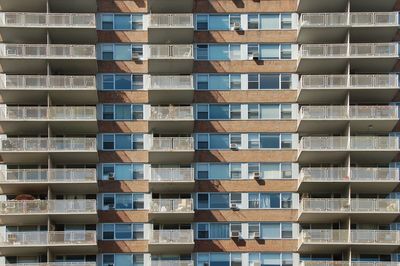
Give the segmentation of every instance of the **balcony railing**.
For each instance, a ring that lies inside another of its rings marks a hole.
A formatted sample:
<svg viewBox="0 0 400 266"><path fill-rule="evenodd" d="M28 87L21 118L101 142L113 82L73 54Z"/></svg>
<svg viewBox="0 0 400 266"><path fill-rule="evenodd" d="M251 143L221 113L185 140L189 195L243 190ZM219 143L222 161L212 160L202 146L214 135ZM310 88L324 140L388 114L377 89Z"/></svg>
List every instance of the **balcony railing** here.
<svg viewBox="0 0 400 266"><path fill-rule="evenodd" d="M151 212L156 213L182 213L193 212L193 203L192 199L152 199L150 209Z"/></svg>
<svg viewBox="0 0 400 266"><path fill-rule="evenodd" d="M302 261L300 265L301 266L351 266L350 262L348 261Z"/></svg>
<svg viewBox="0 0 400 266"><path fill-rule="evenodd" d="M81 168L83 169L13 169L0 171L0 182L7 183L41 183L45 182L54 183L68 183L91 182L97 182L96 173L96 169L87 168L87 169Z"/></svg>
<svg viewBox="0 0 400 266"><path fill-rule="evenodd" d="M149 76L146 76L146 83L149 91L150 90L156 90L163 89L167 90L176 89L194 89L193 76L191 75L169 76L160 76L153 75Z"/></svg>
<svg viewBox="0 0 400 266"><path fill-rule="evenodd" d="M0 201L0 215L25 214L62 214L85 213L96 213L96 200L20 200L12 200L8 201Z"/></svg>
<svg viewBox="0 0 400 266"><path fill-rule="evenodd" d="M8 232L4 234L0 240L0 246L29 246L42 245L46 246L51 245L96 245L96 231L38 231L36 232Z"/></svg>
<svg viewBox="0 0 400 266"><path fill-rule="evenodd" d="M353 137L303 137L300 142L300 148L306 150L349 150L347 149L356 150L399 150L399 139L396 137L387 136L389 137L371 136L357 136Z"/></svg>
<svg viewBox="0 0 400 266"><path fill-rule="evenodd" d="M300 240L304 243L324 243L328 244L330 243L334 244L338 243L349 244L375 244L384 245L391 244L398 245L400 238L399 231L381 230L350 230L350 234L348 230L303 230L300 235Z"/></svg>
<svg viewBox="0 0 400 266"><path fill-rule="evenodd" d="M5 77L0 84L1 89L24 89L28 90L37 89L59 89L63 90L74 89L96 89L96 80L95 76L51 76L29 75L5 75Z"/></svg>
<svg viewBox="0 0 400 266"><path fill-rule="evenodd" d="M73 58L82 59L96 59L95 45L72 45L50 44L0 44L0 57L7 58L29 58L44 59L42 58L59 59Z"/></svg>
<svg viewBox="0 0 400 266"><path fill-rule="evenodd" d="M96 28L95 14L79 14L67 13L69 14L57 13L50 14L42 13L0 13L0 26L25 27L69 27L67 28L76 27L76 28L83 27L89 27Z"/></svg>
<svg viewBox="0 0 400 266"><path fill-rule="evenodd" d="M191 14L151 14L150 16L149 27L160 28L186 28L193 27L193 15Z"/></svg>
<svg viewBox="0 0 400 266"><path fill-rule="evenodd" d="M400 201L395 199L350 199L340 198L336 199L324 198L304 198L301 202L301 207L302 211L307 212L349 212L378 213L391 213L400 211Z"/></svg>
<svg viewBox="0 0 400 266"><path fill-rule="evenodd" d="M193 112L193 107L191 106L153 106L151 107L150 116L150 120L192 120L194 119Z"/></svg>
<svg viewBox="0 0 400 266"><path fill-rule="evenodd" d="M0 109L0 120L96 120L96 107L80 106L71 106L49 107L36 107L12 106L8 106Z"/></svg>
<svg viewBox="0 0 400 266"><path fill-rule="evenodd" d="M8 138L0 142L1 146L0 151L7 152L17 152L26 151L37 152L60 151L96 151L96 138Z"/></svg>
<svg viewBox="0 0 400 266"><path fill-rule="evenodd" d="M70 262L66 261L68 262L55 262L31 263L20 263L4 264L4 266L96 266L96 262Z"/></svg>
<svg viewBox="0 0 400 266"><path fill-rule="evenodd" d="M387 105L387 106L327 106L305 106L301 107L300 114L300 118L305 120L320 119L399 119L398 106L391 106Z"/></svg>
<svg viewBox="0 0 400 266"><path fill-rule="evenodd" d="M369 12L362 12L358 13L306 13L301 15L301 21L300 25L303 27L332 27L355 26L353 27L365 26L369 27L376 26L395 26L399 25L397 12L381 12L377 13Z"/></svg>
<svg viewBox="0 0 400 266"><path fill-rule="evenodd" d="M194 266L194 262L190 260L152 260L151 262L151 266Z"/></svg>
<svg viewBox="0 0 400 266"><path fill-rule="evenodd" d="M194 169L192 168L152 168L151 171L151 181L162 182L189 182L194 181Z"/></svg>
<svg viewBox="0 0 400 266"><path fill-rule="evenodd" d="M193 59L193 46L191 45L149 45L149 58L152 59Z"/></svg>
<svg viewBox="0 0 400 266"><path fill-rule="evenodd" d="M153 151L190 151L194 150L194 139L191 137L155 137L153 138L152 139L152 144L150 149Z"/></svg>
<svg viewBox="0 0 400 266"><path fill-rule="evenodd" d="M368 88L374 89L385 88L398 88L399 86L398 75L394 74L387 75L303 75L301 78L300 87L303 89L340 89L363 88Z"/></svg>
<svg viewBox="0 0 400 266"><path fill-rule="evenodd" d="M299 57L310 58L317 58L356 57L398 57L399 52L397 43L353 43L349 45L345 44L303 44L300 49Z"/></svg>
<svg viewBox="0 0 400 266"><path fill-rule="evenodd" d="M324 168L311 167L309 168L302 168L300 174L300 178L302 181L319 182L326 182L349 181L353 181L368 182L375 181L380 182L385 181L400 182L399 171L397 168L370 168L366 167L364 168L360 167L342 168L338 167Z"/></svg>
<svg viewBox="0 0 400 266"><path fill-rule="evenodd" d="M193 236L193 230L187 229L189 230L153 230L151 236L150 240L149 242L153 244L190 244L194 243Z"/></svg>

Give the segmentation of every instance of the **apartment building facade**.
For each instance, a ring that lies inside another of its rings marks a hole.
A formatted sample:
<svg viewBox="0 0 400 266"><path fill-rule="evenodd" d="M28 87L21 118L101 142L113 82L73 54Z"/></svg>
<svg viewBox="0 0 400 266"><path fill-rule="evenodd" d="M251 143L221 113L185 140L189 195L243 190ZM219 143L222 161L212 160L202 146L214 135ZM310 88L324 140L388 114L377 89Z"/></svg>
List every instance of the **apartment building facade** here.
<svg viewBox="0 0 400 266"><path fill-rule="evenodd" d="M30 0L0 0L0 99L0 265L19 266L301 266L399 266L400 235L397 223L400 212L398 192L399 179L398 94L400 87L398 73L399 45L396 40L400 23L397 0Z"/></svg>

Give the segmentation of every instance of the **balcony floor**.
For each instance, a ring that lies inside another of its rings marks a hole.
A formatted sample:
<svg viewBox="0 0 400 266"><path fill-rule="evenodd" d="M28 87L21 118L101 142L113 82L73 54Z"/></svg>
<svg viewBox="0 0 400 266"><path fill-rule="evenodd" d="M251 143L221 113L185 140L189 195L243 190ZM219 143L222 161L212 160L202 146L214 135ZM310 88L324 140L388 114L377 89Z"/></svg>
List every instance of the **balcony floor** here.
<svg viewBox="0 0 400 266"><path fill-rule="evenodd" d="M194 89L193 88L181 89L176 89L170 88L172 89L158 89L160 90L153 89L149 89L148 92L149 103L156 104L188 104L193 102L194 93Z"/></svg>
<svg viewBox="0 0 400 266"><path fill-rule="evenodd" d="M162 43L160 44L169 43L180 44L191 43L193 42L194 34L194 27L167 27L163 28L159 27L154 27L148 26L148 42L153 44Z"/></svg>
<svg viewBox="0 0 400 266"><path fill-rule="evenodd" d="M194 120L177 120L173 119L169 120L168 119L164 119L162 120L149 120L148 124L149 126L149 132L160 133L192 133L194 128Z"/></svg>
<svg viewBox="0 0 400 266"><path fill-rule="evenodd" d="M81 212L77 213L52 214L42 213L44 214L28 214L26 213L18 214L0 215L0 224L5 225L5 224L10 225L28 225L47 224L48 219L51 219L52 222L63 224L64 223L71 223L75 224L79 223L86 224L92 224L97 223L98 217L96 212L90 212L86 213Z"/></svg>
<svg viewBox="0 0 400 266"><path fill-rule="evenodd" d="M174 212L149 212L149 220L153 222L154 223L176 223L177 220L181 223L190 223L193 221L194 217L194 211L191 212L178 213Z"/></svg>
<svg viewBox="0 0 400 266"><path fill-rule="evenodd" d="M67 245L69 244L49 245L51 246L43 245L39 245L19 246L15 245L15 246L0 247L0 255L5 256L24 256L27 254L39 254L46 253L47 248L52 252L59 254L64 254L70 253L78 255L81 254L86 254L97 253L98 249L96 243L90 244L81 244L75 243Z"/></svg>
<svg viewBox="0 0 400 266"><path fill-rule="evenodd" d="M347 5L348 0L337 0L333 1L329 0L298 0L298 12L304 13L327 12L345 12ZM397 0L387 0L383 1L369 0L350 0L351 5L351 9L354 13L356 11L360 12L373 11L377 12L382 11L390 11L394 10L394 7Z"/></svg>
<svg viewBox="0 0 400 266"><path fill-rule="evenodd" d="M149 58L148 61L148 69L149 73L156 74L168 73L169 74L191 74L193 71L194 58L182 59L159 59Z"/></svg>
<svg viewBox="0 0 400 266"><path fill-rule="evenodd" d="M301 243L298 249L298 252L305 253L325 254L345 252L344 251L350 248L354 252L361 252L378 254L381 253L389 253L396 252L399 248L399 244L387 244L383 243L381 244L373 243L357 244L335 243L328 243L324 242L318 243Z"/></svg>
<svg viewBox="0 0 400 266"><path fill-rule="evenodd" d="M399 214L396 212L384 213L386 212L352 212L340 211L330 212L326 211L316 212L306 211L308 212L300 212L298 220L301 223L334 223L340 221L347 221L350 216L352 223L363 223L367 221L372 224L387 224L395 222L398 220Z"/></svg>
<svg viewBox="0 0 400 266"><path fill-rule="evenodd" d="M98 189L97 181L79 182L81 181L61 182L54 183L46 182L24 182L16 183L4 182L0 181L0 193L5 194L23 194L28 191L32 193L36 192L39 193L47 193L49 186L53 192L58 193L77 193L82 194L93 193L97 193Z"/></svg>
<svg viewBox="0 0 400 266"><path fill-rule="evenodd" d="M97 121L92 119L88 120L54 120L50 121L38 120L32 120L16 120L12 121L6 120L0 120L0 132L11 135L26 134L33 134L37 135L42 134L47 134L49 127L52 133L57 134L96 134L98 131Z"/></svg>
<svg viewBox="0 0 400 266"><path fill-rule="evenodd" d="M180 192L189 192L194 191L195 184L195 180L189 181L154 181L150 180L149 183L149 190L155 193L160 193L175 192L173 193Z"/></svg>
<svg viewBox="0 0 400 266"><path fill-rule="evenodd" d="M167 1L161 0L149 0L148 4L149 8L149 10L153 13L188 13L193 12L194 1L192 0L170 0L166 2Z"/></svg>
<svg viewBox="0 0 400 266"><path fill-rule="evenodd" d="M57 152L23 151L14 151L16 152L8 151L0 151L0 156L4 163L18 164L22 164L37 163L47 164L50 155L50 157L53 163L73 163L77 164L88 163L98 163L98 156L97 151L61 151Z"/></svg>
<svg viewBox="0 0 400 266"><path fill-rule="evenodd" d="M319 182L317 181L303 181L299 184L298 191L306 193L307 192L314 192L319 191L323 188L324 191L336 192L340 192L345 191L351 183L351 188L352 192L369 193L380 193L384 194L399 190L398 189L400 184L399 181L384 181L380 180L375 182L371 181L356 181L358 182L350 181L328 181L324 182L324 181Z"/></svg>
<svg viewBox="0 0 400 266"><path fill-rule="evenodd" d="M349 151L339 150L300 150L298 157L298 162L302 164L311 163L343 163L350 154L353 164L358 162L363 163L390 163L400 151L395 149L391 150L353 150Z"/></svg>
<svg viewBox="0 0 400 266"><path fill-rule="evenodd" d="M19 0L0 0L0 7L3 12L46 12L46 2L48 2L50 7L51 12L58 13L72 13L76 12L87 13L93 13L97 11L97 0L84 0L86 1L78 0L70 0L66 1L52 0L37 0L33 1Z"/></svg>
<svg viewBox="0 0 400 266"><path fill-rule="evenodd" d="M149 162L154 163L178 163L183 164L188 163L192 163L194 159L194 155L195 151L194 150L184 151L157 151L151 150L148 155L149 159Z"/></svg>
<svg viewBox="0 0 400 266"><path fill-rule="evenodd" d="M195 243L167 243L169 242L161 243L157 243L157 244L149 242L148 246L149 250L149 252L156 254L187 254L193 252L194 244Z"/></svg>

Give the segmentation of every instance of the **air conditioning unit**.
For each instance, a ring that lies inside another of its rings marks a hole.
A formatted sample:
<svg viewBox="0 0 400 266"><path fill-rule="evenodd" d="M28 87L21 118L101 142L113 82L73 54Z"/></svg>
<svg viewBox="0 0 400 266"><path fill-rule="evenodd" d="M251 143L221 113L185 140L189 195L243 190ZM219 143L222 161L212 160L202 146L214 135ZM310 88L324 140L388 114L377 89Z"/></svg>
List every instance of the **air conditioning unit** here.
<svg viewBox="0 0 400 266"><path fill-rule="evenodd" d="M251 52L249 55L249 60L259 60L259 53L257 52Z"/></svg>
<svg viewBox="0 0 400 266"><path fill-rule="evenodd" d="M239 238L240 236L240 232L238 231L232 231L230 235L232 239L233 238Z"/></svg>
<svg viewBox="0 0 400 266"><path fill-rule="evenodd" d="M230 149L235 151L239 150L239 148L238 144L234 143L231 143L230 145Z"/></svg>
<svg viewBox="0 0 400 266"><path fill-rule="evenodd" d="M260 237L260 236L259 232L254 232L253 238L255 239L259 239Z"/></svg>
<svg viewBox="0 0 400 266"><path fill-rule="evenodd" d="M256 180L262 179L261 178L261 173L259 172L255 172L252 174L252 178Z"/></svg>
<svg viewBox="0 0 400 266"><path fill-rule="evenodd" d="M132 54L132 60L139 60L141 57L139 53L135 52L133 53Z"/></svg>
<svg viewBox="0 0 400 266"><path fill-rule="evenodd" d="M108 205L107 204L108 210L115 210L115 206L112 204Z"/></svg>
<svg viewBox="0 0 400 266"><path fill-rule="evenodd" d="M231 203L230 206L231 209L234 210L239 210L239 208L238 204L234 203Z"/></svg>
<svg viewBox="0 0 400 266"><path fill-rule="evenodd" d="M232 27L230 28L233 30L237 30L235 31L241 30L241 26L239 22L234 22Z"/></svg>
<svg viewBox="0 0 400 266"><path fill-rule="evenodd" d="M111 171L108 175L108 180L115 180L114 175L113 171L112 173Z"/></svg>

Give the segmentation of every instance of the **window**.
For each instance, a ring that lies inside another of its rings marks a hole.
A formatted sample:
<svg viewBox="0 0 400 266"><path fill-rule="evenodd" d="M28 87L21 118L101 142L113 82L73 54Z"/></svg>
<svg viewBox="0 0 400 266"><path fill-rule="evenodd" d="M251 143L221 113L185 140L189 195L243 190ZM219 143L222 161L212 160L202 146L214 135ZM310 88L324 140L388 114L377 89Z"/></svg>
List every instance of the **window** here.
<svg viewBox="0 0 400 266"><path fill-rule="evenodd" d="M197 196L197 200L198 204L197 205L198 209L228 209L230 206L230 197L229 193L198 193Z"/></svg>
<svg viewBox="0 0 400 266"><path fill-rule="evenodd" d="M242 264L242 257L241 259L242 254L240 253L198 253L197 257L197 261L196 265L199 266L210 266L208 265L215 266L241 266Z"/></svg>
<svg viewBox="0 0 400 266"><path fill-rule="evenodd" d="M130 90L143 89L143 75L120 74L103 74L102 77L102 89L105 90Z"/></svg>
<svg viewBox="0 0 400 266"><path fill-rule="evenodd" d="M260 89L271 90L286 89L290 89L291 87L291 79L292 79L290 74L249 74L248 77L248 89Z"/></svg>
<svg viewBox="0 0 400 266"><path fill-rule="evenodd" d="M100 44L102 58L99 60L105 60L128 61L132 60L132 55L136 53L138 55L137 56L141 57L143 53L143 46L141 45L125 44L120 43L118 44Z"/></svg>
<svg viewBox="0 0 400 266"><path fill-rule="evenodd" d="M120 266L143 266L144 264L144 255L142 254L131 254L125 253L123 254L103 254L103 265L105 266L109 265Z"/></svg>
<svg viewBox="0 0 400 266"><path fill-rule="evenodd" d="M106 150L128 150L143 149L143 135L141 134L103 134L103 149Z"/></svg>
<svg viewBox="0 0 400 266"><path fill-rule="evenodd" d="M259 149L257 148L266 149L290 149L292 146L292 135L290 134L269 134L265 133L259 134L255 133L251 133L249 134L248 135L248 148L251 149ZM251 112L255 114L255 111ZM254 115L252 114L252 116L256 116Z"/></svg>
<svg viewBox="0 0 400 266"><path fill-rule="evenodd" d="M104 180L108 179L111 174L114 180L128 180L143 179L144 174L143 165L144 164L104 164L103 167L103 178Z"/></svg>
<svg viewBox="0 0 400 266"><path fill-rule="evenodd" d="M196 29L199 30L232 30L234 29L234 25L240 25L240 15L238 14L204 14L200 14L196 16Z"/></svg>
<svg viewBox="0 0 400 266"><path fill-rule="evenodd" d="M289 104L282 105L276 104L249 104L248 107L248 119L270 119L268 120L275 119L291 119L292 117L291 109L291 105Z"/></svg>
<svg viewBox="0 0 400 266"><path fill-rule="evenodd" d="M119 224L102 224L103 232L103 240L130 240L143 239L144 235L143 232L144 232L144 228L143 224L117 223Z"/></svg>
<svg viewBox="0 0 400 266"><path fill-rule="evenodd" d="M103 119L106 120L130 120L143 119L143 105L120 104L104 104L103 107Z"/></svg>
<svg viewBox="0 0 400 266"><path fill-rule="evenodd" d="M142 30L143 28L143 15L141 14L102 14L101 17L101 30Z"/></svg>
<svg viewBox="0 0 400 266"><path fill-rule="evenodd" d="M200 223L198 224L197 225L197 238L200 239L226 239L230 237L229 234L229 224L227 223Z"/></svg>
<svg viewBox="0 0 400 266"><path fill-rule="evenodd" d="M104 194L103 197L103 206L109 208L114 208L118 210L128 210L143 209L144 207L144 194L132 193L120 193L116 194Z"/></svg>
<svg viewBox="0 0 400 266"><path fill-rule="evenodd" d="M291 14L249 14L248 17L248 29L274 30L285 29L291 29L292 27L292 19Z"/></svg>
<svg viewBox="0 0 400 266"><path fill-rule="evenodd" d="M196 143L197 141L197 149L230 149L230 144L237 144L238 147L242 146L241 145L241 134L223 134L218 133L214 134L197 134Z"/></svg>
<svg viewBox="0 0 400 266"><path fill-rule="evenodd" d="M291 208L292 206L292 194L290 193L249 193L249 208L253 208L257 209L259 208L263 209L286 208Z"/></svg>
<svg viewBox="0 0 400 266"><path fill-rule="evenodd" d="M197 14L196 19L197 30L208 30L208 15L198 15Z"/></svg>
<svg viewBox="0 0 400 266"><path fill-rule="evenodd" d="M196 54L196 59L199 60L218 60L222 61L229 60L238 60L241 58L240 53L240 44L199 44L197 45Z"/></svg>
<svg viewBox="0 0 400 266"><path fill-rule="evenodd" d="M210 140L209 145L209 149L229 149L229 134L210 134L209 137Z"/></svg>
<svg viewBox="0 0 400 266"><path fill-rule="evenodd" d="M292 255L291 253L249 253L249 265L254 265L252 264L259 263L260 265L267 266L293 266Z"/></svg>
<svg viewBox="0 0 400 266"><path fill-rule="evenodd" d="M214 179L218 180L223 179L240 179L242 174L241 167L241 163L211 163L207 164L203 163L199 163L196 168L197 172L197 179Z"/></svg>

